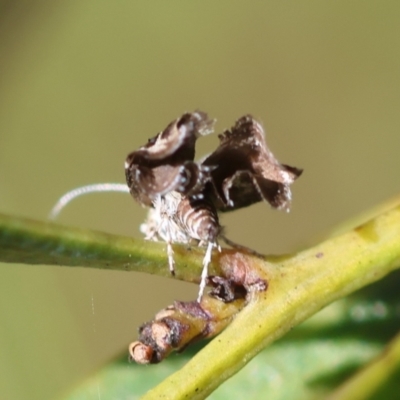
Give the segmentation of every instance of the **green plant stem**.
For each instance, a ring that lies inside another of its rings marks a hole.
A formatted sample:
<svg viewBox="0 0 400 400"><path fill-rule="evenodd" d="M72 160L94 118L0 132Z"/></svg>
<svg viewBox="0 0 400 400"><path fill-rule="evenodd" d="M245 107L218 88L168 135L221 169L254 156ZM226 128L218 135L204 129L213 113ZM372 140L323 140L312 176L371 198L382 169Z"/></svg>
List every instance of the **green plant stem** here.
<svg viewBox="0 0 400 400"><path fill-rule="evenodd" d="M165 243L157 243L72 227L63 226L49 222L36 221L24 218L0 214L0 262L16 263L87 267L101 269L144 272L166 277L171 277L167 264L166 256ZM177 266L176 271L176 278L191 282L198 282L203 250L195 247L190 248L176 244L174 249Z"/></svg>
<svg viewBox="0 0 400 400"><path fill-rule="evenodd" d="M254 293L253 298L226 330L188 362L185 367L169 377L159 385L145 395L142 399L203 399L251 360L259 351L298 324L330 303L360 288L378 280L400 266L400 207L398 206L357 228L305 251L277 260L257 261L264 264L265 274L269 282L268 290L264 292Z"/></svg>

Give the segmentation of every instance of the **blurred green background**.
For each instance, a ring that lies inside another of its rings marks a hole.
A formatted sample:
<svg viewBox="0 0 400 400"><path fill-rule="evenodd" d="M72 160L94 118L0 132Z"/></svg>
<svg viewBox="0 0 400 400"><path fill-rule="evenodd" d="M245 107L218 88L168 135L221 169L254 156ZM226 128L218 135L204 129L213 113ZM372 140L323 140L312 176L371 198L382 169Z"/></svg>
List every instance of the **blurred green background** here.
<svg viewBox="0 0 400 400"><path fill-rule="evenodd" d="M252 112L266 127L268 143L280 161L305 169L304 175L294 184L294 203L290 214L275 212L263 203L223 217L229 238L263 252L276 253L289 252L313 242L338 224L399 192L400 111L400 3L396 1L277 2L209 1L196 2L70 1L0 1L0 212L44 220L59 196L74 187L97 182L124 182L123 164L127 153L142 145L181 113L199 108L218 119L217 132L227 128L241 115ZM136 327L175 299L186 300L196 297L196 286L139 274L53 267L0 264L0 391L2 399L51 399L126 347L136 336ZM60 217L60 223L140 237L138 228L146 212L127 195L120 194L90 195L71 204ZM200 155L212 150L217 144L216 134L199 142ZM158 283L158 294L151 296L147 287Z"/></svg>

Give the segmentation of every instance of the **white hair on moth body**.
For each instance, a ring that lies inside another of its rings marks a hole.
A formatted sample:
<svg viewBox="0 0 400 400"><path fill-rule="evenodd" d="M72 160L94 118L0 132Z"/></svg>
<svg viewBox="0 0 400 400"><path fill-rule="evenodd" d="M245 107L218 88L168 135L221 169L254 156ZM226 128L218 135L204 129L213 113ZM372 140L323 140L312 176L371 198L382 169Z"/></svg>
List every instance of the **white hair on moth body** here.
<svg viewBox="0 0 400 400"><path fill-rule="evenodd" d="M217 242L218 235L221 230L216 212L211 205L202 199L197 198L193 199L186 197L175 191L160 196L156 196L153 202L153 208L150 209L146 220L141 226L141 232L145 234L147 240L157 241L162 240L167 243L167 252L170 272L174 275L175 267L174 263L172 243L189 244L194 242L201 246L206 246L207 248L203 261L203 266L198 297L198 301L201 300L206 284L208 273L208 267L211 261L212 248L217 247L220 249Z"/></svg>
<svg viewBox="0 0 400 400"><path fill-rule="evenodd" d="M146 220L142 225L141 223L140 231L145 235L146 239L156 241L160 239L165 241L169 238L172 243L181 243L183 244L191 242L191 238L185 231L181 229L177 223L177 214L178 206L182 198L181 194L174 191L161 196L156 196L153 202L153 208L149 209Z"/></svg>

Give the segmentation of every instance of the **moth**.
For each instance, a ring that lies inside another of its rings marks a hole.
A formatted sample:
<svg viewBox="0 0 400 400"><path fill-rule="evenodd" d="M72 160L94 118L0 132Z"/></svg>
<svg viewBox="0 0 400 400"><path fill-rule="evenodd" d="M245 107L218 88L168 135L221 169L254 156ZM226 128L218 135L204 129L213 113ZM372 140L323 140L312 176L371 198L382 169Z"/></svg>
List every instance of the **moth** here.
<svg viewBox="0 0 400 400"><path fill-rule="evenodd" d="M209 119L207 113L200 111L182 114L144 145L127 156L125 163L126 185L109 183L89 185L75 189L62 196L51 212L50 218L55 218L72 199L86 193L110 191L129 192L138 203L149 208L147 218L140 228L146 239L166 242L169 268L174 275L175 267L172 244L176 243L187 244L195 244L206 247L197 301L200 302L207 282L208 268L214 248L220 249L218 239L223 239L228 245L242 247L225 238L219 220L219 213L233 211L264 200L274 208L289 211L291 200L290 186L302 173L301 169L279 163L266 144L264 131L260 123L249 114L238 119L232 128L219 135L220 144L215 151L200 161L195 161L195 146L198 139L213 132L215 120Z"/></svg>
<svg viewBox="0 0 400 400"><path fill-rule="evenodd" d="M218 247L217 240L221 230L216 209L211 199L206 193L206 185L211 181L211 173L215 166L203 165L194 161L196 140L200 137L208 134L213 131L214 120L210 120L205 112L198 111L191 113L186 113L168 125L166 129L149 139L147 144L128 155L125 165L126 180L132 197L142 205L151 207L146 221L140 228L148 240L162 240L166 242L169 268L174 275L174 263L172 243L188 244L193 242L207 247L204 259L198 299L200 302L206 283L208 266L211 260L212 247Z"/></svg>
<svg viewBox="0 0 400 400"><path fill-rule="evenodd" d="M126 180L132 197L141 204L150 208L146 222L140 228L149 240L161 240L166 242L169 267L170 271L174 273L173 243L195 243L206 248L203 264L198 299L200 301L206 285L209 265L213 248L219 248L218 237L224 238L217 213L235 210L265 200L274 208L289 210L291 199L290 185L303 173L301 169L279 163L267 146L262 126L250 115L242 116L232 128L219 135L220 143L217 149L210 155L199 162L194 161L196 140L212 132L214 123L204 112L196 111L192 113L186 113L172 122L145 145L128 155L125 165Z"/></svg>

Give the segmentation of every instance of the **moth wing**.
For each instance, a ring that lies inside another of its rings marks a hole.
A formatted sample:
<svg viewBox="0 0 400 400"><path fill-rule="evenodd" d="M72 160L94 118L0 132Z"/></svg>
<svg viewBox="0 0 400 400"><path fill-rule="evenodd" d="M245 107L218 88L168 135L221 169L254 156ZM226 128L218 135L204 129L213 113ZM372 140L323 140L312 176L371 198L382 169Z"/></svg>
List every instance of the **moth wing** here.
<svg viewBox="0 0 400 400"><path fill-rule="evenodd" d="M147 206L151 206L154 200L158 196L162 196L173 191L176 191L184 195L195 194L201 191L208 179L209 174L208 170L192 161L179 166L163 165L153 168L142 167L138 168L132 167L127 175L127 180L132 196L140 203Z"/></svg>
<svg viewBox="0 0 400 400"><path fill-rule="evenodd" d="M264 200L269 202L274 208L281 208L280 205L282 201L280 194L284 192L284 185L274 181L253 174L248 171L237 171L233 176L225 179L219 191L217 191L217 197L216 206L219 211L225 212L249 206L253 204Z"/></svg>
<svg viewBox="0 0 400 400"><path fill-rule="evenodd" d="M210 120L207 114L201 111L196 111L192 113L186 113L177 119L173 121L161 132L149 140L147 144L139 149L143 158L150 160L166 160L173 156L175 162L182 162L194 159L195 145L196 139L201 136L211 133L213 130L214 120Z"/></svg>
<svg viewBox="0 0 400 400"><path fill-rule="evenodd" d="M289 185L301 174L302 170L279 163L266 144L264 131L261 125L249 115L240 118L232 128L220 135L220 146L204 161L202 165L216 165L215 170L211 172L212 185L215 205L221 211L229 211L248 206L257 202L264 200L270 203L272 207L280 209L289 209L291 197Z"/></svg>
<svg viewBox="0 0 400 400"><path fill-rule="evenodd" d="M200 136L210 133L213 127L214 121L209 119L206 113L199 111L187 113L169 124L165 130L149 140L146 145L128 155L125 165L126 180L132 196L142 205L151 206L154 199L157 195L163 195L174 190L185 194L191 191L199 190L205 184L198 181L206 175L205 169L194 162L195 146L196 139Z"/></svg>

